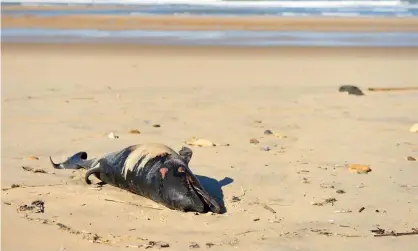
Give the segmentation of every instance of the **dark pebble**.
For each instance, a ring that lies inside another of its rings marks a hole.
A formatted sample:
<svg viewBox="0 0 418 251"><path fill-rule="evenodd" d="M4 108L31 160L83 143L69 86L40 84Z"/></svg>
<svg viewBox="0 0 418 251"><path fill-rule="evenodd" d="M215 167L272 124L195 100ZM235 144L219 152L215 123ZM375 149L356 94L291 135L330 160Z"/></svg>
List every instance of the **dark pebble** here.
<svg viewBox="0 0 418 251"><path fill-rule="evenodd" d="M358 88L358 87L350 85L344 85L339 87L339 92L346 92L350 95L354 95L361 96L365 94Z"/></svg>
<svg viewBox="0 0 418 251"><path fill-rule="evenodd" d="M265 130L264 133L266 135L272 135L273 134L271 130Z"/></svg>

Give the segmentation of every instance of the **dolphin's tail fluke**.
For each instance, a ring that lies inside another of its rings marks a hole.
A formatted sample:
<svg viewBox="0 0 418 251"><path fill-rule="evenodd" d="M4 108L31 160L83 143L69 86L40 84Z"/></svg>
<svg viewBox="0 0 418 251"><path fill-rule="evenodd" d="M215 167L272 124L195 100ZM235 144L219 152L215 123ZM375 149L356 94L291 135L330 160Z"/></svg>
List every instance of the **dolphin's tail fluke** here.
<svg viewBox="0 0 418 251"><path fill-rule="evenodd" d="M91 161L89 160L87 160L87 153L85 152L77 152L77 153L70 157L65 161L61 163L58 164L53 162L52 158L50 156L50 161L52 165L55 169L77 169L84 168L88 169Z"/></svg>

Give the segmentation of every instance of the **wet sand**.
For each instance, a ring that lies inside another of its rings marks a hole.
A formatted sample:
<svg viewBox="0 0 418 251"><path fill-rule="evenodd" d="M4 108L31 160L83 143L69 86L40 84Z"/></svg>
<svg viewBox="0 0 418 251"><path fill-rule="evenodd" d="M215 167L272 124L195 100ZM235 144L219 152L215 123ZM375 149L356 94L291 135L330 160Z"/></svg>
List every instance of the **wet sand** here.
<svg viewBox="0 0 418 251"><path fill-rule="evenodd" d="M193 241L206 251L209 242L214 250L287 250L319 251L325 249L345 251L360 250L415 250L418 243L417 236L374 237L371 231L377 227L402 233L418 226L418 162L406 161L407 156L418 158L418 137L407 129L418 120L417 92L368 92L360 97L338 93L338 87L343 84L354 84L365 90L369 87L418 86L418 73L416 67L418 48L357 48L263 48L151 47L124 45L2 44L2 189L17 184L28 186L2 191L2 248L9 251L34 250L127 250L126 245L139 245L153 241L166 241L170 246L164 250L188 250ZM87 151L92 157L130 145L145 142L162 142L179 151L185 140L193 136L231 145L220 147L192 147L194 154L190 164L194 173L200 175L213 194L224 199L228 212L222 215L184 213L169 210L148 200L109 186L94 191L83 183L82 171L55 170L49 165L48 155L58 162L77 151ZM41 199L45 202L45 213L16 212L17 206ZM373 172L366 174L351 173L343 166L349 163L369 164ZM312 203L335 197L336 203L316 207ZM55 174L27 172L21 166L41 169ZM263 134L266 129L288 136L283 138ZM105 199L128 201L141 206L112 202ZM105 136L113 130L119 139L110 139ZM139 135L128 134L131 129L141 130ZM258 139L259 145L249 144L252 137ZM261 151L260 146L269 146L271 151ZM60 229L57 223L65 224L69 229ZM28 156L37 156L40 160L29 160ZM160 211L140 206L159 207ZM94 239L108 244L91 243ZM161 128L154 128L151 124L160 124Z"/></svg>
<svg viewBox="0 0 418 251"><path fill-rule="evenodd" d="M284 31L347 31L379 32L396 31L418 31L418 18L375 18L359 17L351 18L343 17L339 18L331 17L316 18L308 17L304 18L296 17L264 17L260 16L250 17L218 17L174 16L128 16L106 15L71 15L49 16L34 16L30 15L22 16L16 16L2 15L2 28L38 28L83 29L124 30L140 29L145 30L263 30L267 31L271 30Z"/></svg>

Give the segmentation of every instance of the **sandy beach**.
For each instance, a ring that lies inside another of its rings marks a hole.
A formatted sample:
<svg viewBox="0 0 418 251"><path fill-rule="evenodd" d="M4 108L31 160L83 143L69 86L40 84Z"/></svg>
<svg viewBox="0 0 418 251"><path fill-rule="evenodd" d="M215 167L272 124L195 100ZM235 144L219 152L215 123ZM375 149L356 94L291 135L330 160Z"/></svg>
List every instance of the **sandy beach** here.
<svg viewBox="0 0 418 251"><path fill-rule="evenodd" d="M369 31L377 32L400 31L418 31L418 18L401 18L357 17L353 18L347 17L307 17L303 18L297 17L264 17L260 16L252 17L245 17L177 16L143 16L91 15L71 15L49 16L34 16L30 15L20 16L14 16L2 15L2 28L38 28L71 29L92 29L115 30L226 30L243 30L266 31L274 30L279 31L360 31L364 32Z"/></svg>
<svg viewBox="0 0 418 251"><path fill-rule="evenodd" d="M418 158L418 135L407 131L418 120L417 92L367 92L367 87L385 87L418 86L418 49L404 48L267 48L151 47L127 45L2 44L2 250L12 251L31 250L55 251L60 250L135 250L135 246L149 244L155 250L163 242L169 244L164 250L189 250L198 247L203 250L289 250L312 251L393 250L414 251L418 244L418 236L374 237L371 231L380 228L387 231L406 232L418 227L418 162L408 161L407 156ZM194 136L230 146L206 147L192 147L194 154L189 166L219 198L223 198L228 212L221 215L184 213L167 209L151 201L110 186L94 189L83 182L83 171L55 170L50 166L48 156L59 162L77 151L87 151L92 157L133 144L148 142L160 142L179 150L186 140ZM19 206L37 200L45 201L45 213L17 212ZM338 92L338 87L345 84L356 85L365 91L365 96L353 96ZM372 171L367 174L351 173L344 165L354 163L369 165ZM21 167L43 169L46 173L27 171ZM112 140L106 136L112 131L120 138ZM282 137L263 134L268 129ZM312 205L334 198L333 203ZM138 129L141 134L128 134L131 129ZM257 139L258 144L250 144L250 139ZM123 201L136 204L118 203L110 200ZM259 150L267 145L271 151ZM9 189L14 183L21 186Z"/></svg>

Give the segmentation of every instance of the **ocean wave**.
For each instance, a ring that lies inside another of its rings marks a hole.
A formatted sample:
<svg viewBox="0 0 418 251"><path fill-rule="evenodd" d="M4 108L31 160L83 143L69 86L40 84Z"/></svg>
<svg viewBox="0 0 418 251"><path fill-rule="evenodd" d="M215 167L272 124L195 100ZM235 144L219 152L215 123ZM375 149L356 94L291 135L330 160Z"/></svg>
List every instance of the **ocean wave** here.
<svg viewBox="0 0 418 251"><path fill-rule="evenodd" d="M250 1L236 0L124 0L122 1L114 0L39 0L2 0L2 3L17 3L25 5L64 4L93 4L97 5L101 4L124 5L145 5L149 4L158 5L168 5L173 4L180 5L196 5L230 7L290 7L299 8L314 7L318 8L325 7L338 7L361 6L398 6L404 4L404 2L397 0L386 0L382 1L370 0L361 1L359 0L342 0L330 1L308 0L299 0L295 1L277 0Z"/></svg>
<svg viewBox="0 0 418 251"><path fill-rule="evenodd" d="M165 45L191 45L234 46L335 46L409 46L418 47L418 33L402 32L318 32L292 31L190 31L174 30L160 31L138 30L123 31L103 30L71 30L49 29L21 29L7 28L2 30L2 40L5 42L39 42L44 43L53 42L108 43L116 42L121 43L154 44Z"/></svg>

